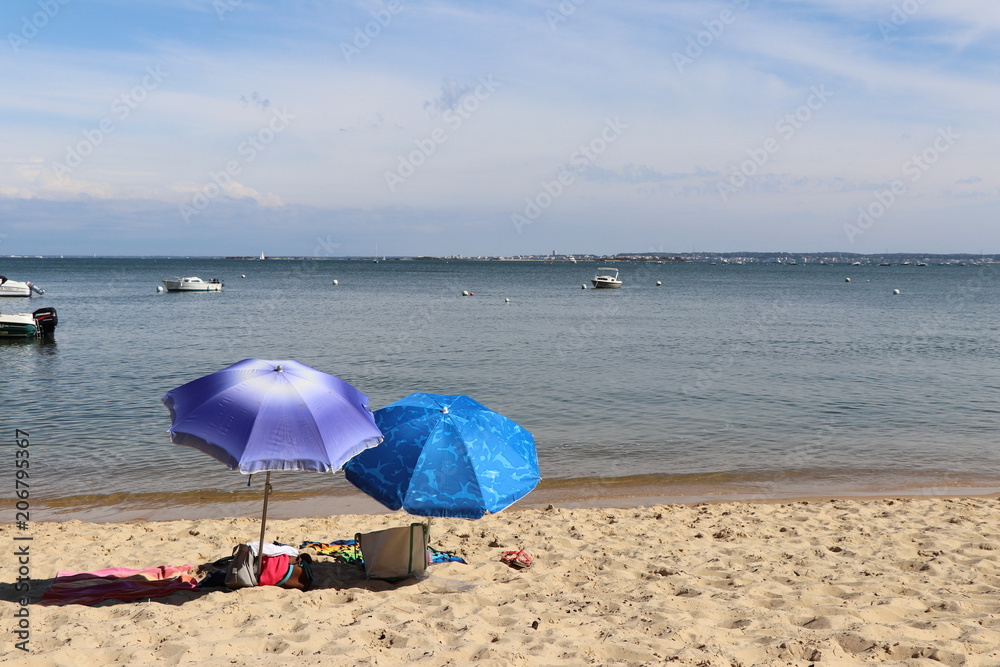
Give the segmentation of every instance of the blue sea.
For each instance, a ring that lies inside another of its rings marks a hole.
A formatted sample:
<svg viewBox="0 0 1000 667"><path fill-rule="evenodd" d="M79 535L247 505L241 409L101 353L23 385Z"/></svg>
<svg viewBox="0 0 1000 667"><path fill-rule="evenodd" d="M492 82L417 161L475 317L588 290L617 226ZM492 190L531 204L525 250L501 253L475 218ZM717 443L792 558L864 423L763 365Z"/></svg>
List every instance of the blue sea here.
<svg viewBox="0 0 1000 667"><path fill-rule="evenodd" d="M1 312L25 312L44 306L56 307L60 320L53 341L0 343L0 436L13 471L15 429L30 433L32 520L227 515L259 512L260 485L200 452L169 442L169 413L159 400L168 390L245 358L293 359L340 377L368 394L373 410L415 391L466 394L513 419L535 435L543 482L524 502L627 502L903 493L992 493L1000 491L1000 265L872 266L619 262L622 290L585 290L597 263L416 260L52 259L0 259L0 274L33 282L47 291L42 297L0 299ZM275 503L301 515L365 507L343 474L274 473ZM222 293L157 293L162 279L180 275L222 279ZM14 499L13 472L8 473L6 498Z"/></svg>

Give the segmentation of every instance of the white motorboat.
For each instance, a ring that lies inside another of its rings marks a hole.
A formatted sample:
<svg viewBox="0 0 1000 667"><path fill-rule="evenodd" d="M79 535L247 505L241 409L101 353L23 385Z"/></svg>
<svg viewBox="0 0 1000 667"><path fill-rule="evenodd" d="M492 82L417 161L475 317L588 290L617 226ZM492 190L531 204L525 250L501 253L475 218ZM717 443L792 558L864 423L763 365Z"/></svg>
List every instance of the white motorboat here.
<svg viewBox="0 0 1000 667"><path fill-rule="evenodd" d="M598 289L603 288L608 288L614 289L622 287L622 282L619 278L619 271L615 268L605 267L597 269L597 274L592 280L593 287Z"/></svg>
<svg viewBox="0 0 1000 667"><path fill-rule="evenodd" d="M57 314L54 308L47 307L36 310L32 313L10 314L0 314L0 338L29 338L52 334L58 322Z"/></svg>
<svg viewBox="0 0 1000 667"><path fill-rule="evenodd" d="M30 282L21 282L8 279L4 276L0 276L0 297L4 296L31 297L33 292L39 294L44 294L44 290L37 287Z"/></svg>
<svg viewBox="0 0 1000 667"><path fill-rule="evenodd" d="M198 277L178 277L173 279L167 279L162 281L167 291L221 291L224 284L217 279L213 279L206 281Z"/></svg>

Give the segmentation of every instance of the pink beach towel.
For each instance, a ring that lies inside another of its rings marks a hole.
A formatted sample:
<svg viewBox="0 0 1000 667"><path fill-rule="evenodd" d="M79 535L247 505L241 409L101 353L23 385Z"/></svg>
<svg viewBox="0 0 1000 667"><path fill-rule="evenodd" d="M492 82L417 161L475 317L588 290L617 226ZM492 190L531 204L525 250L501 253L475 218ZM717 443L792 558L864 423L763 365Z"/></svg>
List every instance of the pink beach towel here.
<svg viewBox="0 0 1000 667"><path fill-rule="evenodd" d="M163 597L182 590L194 590L197 586L197 579L189 573L196 567L190 564L177 566L166 565L142 569L112 568L90 572L59 571L51 587L43 595L39 604L46 605L79 604L91 605L106 599L129 601L141 599Z"/></svg>

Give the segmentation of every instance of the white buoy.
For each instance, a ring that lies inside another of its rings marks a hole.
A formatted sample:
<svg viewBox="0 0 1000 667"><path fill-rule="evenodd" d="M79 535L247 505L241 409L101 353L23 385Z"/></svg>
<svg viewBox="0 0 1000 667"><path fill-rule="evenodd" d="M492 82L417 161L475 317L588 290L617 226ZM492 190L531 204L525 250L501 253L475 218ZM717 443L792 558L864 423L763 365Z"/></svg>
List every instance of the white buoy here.
<svg viewBox="0 0 1000 667"><path fill-rule="evenodd" d="M246 278L246 275L242 273L240 277L244 279Z"/></svg>
<svg viewBox="0 0 1000 667"><path fill-rule="evenodd" d="M587 289L587 285L582 283L581 288L585 290Z"/></svg>
<svg viewBox="0 0 1000 667"><path fill-rule="evenodd" d="M662 282L660 281L656 281L656 286L662 286Z"/></svg>
<svg viewBox="0 0 1000 667"><path fill-rule="evenodd" d="M337 286L339 283L337 279L335 279L332 281L332 285Z"/></svg>
<svg viewBox="0 0 1000 667"><path fill-rule="evenodd" d="M510 299L509 298L505 298L505 303L510 303Z"/></svg>
<svg viewBox="0 0 1000 667"><path fill-rule="evenodd" d="M468 291L463 291L462 294L462 296L466 296L464 297L470 296L470 292Z"/></svg>
<svg viewBox="0 0 1000 667"><path fill-rule="evenodd" d="M893 295L900 295L900 290L898 289L894 289L893 291Z"/></svg>
<svg viewBox="0 0 1000 667"><path fill-rule="evenodd" d="M845 278L845 282L851 282L851 278L847 277L849 278Z"/></svg>
<svg viewBox="0 0 1000 667"><path fill-rule="evenodd" d="M164 288L161 284L161 286L157 286L156 290L158 294L164 292Z"/></svg>

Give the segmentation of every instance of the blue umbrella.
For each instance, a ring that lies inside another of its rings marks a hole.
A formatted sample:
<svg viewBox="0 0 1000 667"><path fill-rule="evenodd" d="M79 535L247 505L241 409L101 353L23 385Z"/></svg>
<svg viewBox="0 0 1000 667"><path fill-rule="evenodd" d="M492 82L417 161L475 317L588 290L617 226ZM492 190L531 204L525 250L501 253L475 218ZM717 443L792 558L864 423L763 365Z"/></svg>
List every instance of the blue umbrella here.
<svg viewBox="0 0 1000 667"><path fill-rule="evenodd" d="M375 421L386 438L381 445L361 452L344 466L347 480L392 510L403 509L411 514L432 517L481 518L485 513L501 511L531 491L540 479L533 436L512 420L489 409L467 396L415 393L374 412Z"/></svg>
<svg viewBox="0 0 1000 667"><path fill-rule="evenodd" d="M335 471L356 454L381 442L382 436L369 409L367 396L347 382L297 362L247 359L169 391L162 399L171 414L170 438L175 444L193 447L246 474L266 471L264 505L258 561L262 552L271 470Z"/></svg>

